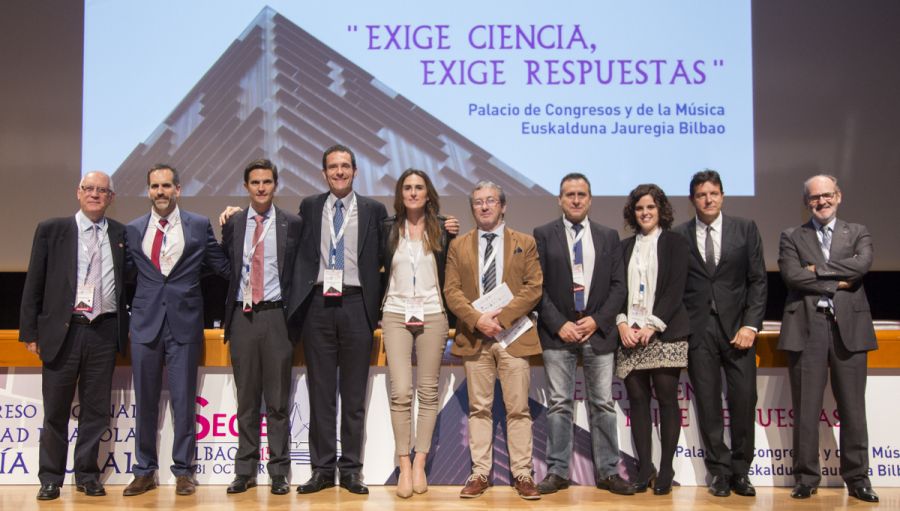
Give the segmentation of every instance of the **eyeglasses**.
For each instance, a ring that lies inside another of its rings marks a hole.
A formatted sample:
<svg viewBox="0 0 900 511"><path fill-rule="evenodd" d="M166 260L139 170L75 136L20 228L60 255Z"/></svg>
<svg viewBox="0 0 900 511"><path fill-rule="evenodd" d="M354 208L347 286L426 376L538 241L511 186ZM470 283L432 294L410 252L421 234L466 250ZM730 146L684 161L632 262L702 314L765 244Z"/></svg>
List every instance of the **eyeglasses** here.
<svg viewBox="0 0 900 511"><path fill-rule="evenodd" d="M491 208L492 208L499 204L499 200L493 197L488 198L484 200L480 199L473 201L473 206L480 208L486 205Z"/></svg>
<svg viewBox="0 0 900 511"><path fill-rule="evenodd" d="M87 186L81 184L80 189L87 194L92 194L96 193L99 195L105 196L109 195L114 192L110 188L102 187L98 187L87 185Z"/></svg>
<svg viewBox="0 0 900 511"><path fill-rule="evenodd" d="M810 204L814 204L819 202L820 200L824 200L830 202L836 197L837 193L835 192L829 192L827 193L817 194L808 196L807 199Z"/></svg>

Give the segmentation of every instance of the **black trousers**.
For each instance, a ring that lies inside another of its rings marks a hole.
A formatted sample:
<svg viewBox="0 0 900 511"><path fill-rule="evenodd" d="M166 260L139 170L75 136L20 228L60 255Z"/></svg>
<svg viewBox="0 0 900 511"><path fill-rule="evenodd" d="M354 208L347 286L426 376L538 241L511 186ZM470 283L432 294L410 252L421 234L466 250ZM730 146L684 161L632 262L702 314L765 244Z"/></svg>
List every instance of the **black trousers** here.
<svg viewBox="0 0 900 511"><path fill-rule="evenodd" d="M868 475L869 464L865 393L867 377L867 352L851 352L846 349L833 317L824 313L816 313L811 319L809 340L803 352L789 352L789 370L794 418L793 442L794 450L794 476L796 483L817 487L821 478L819 459L819 429L824 391L829 373L840 419L839 437L841 453L840 458L840 473L848 487L870 486Z"/></svg>
<svg viewBox="0 0 900 511"><path fill-rule="evenodd" d="M109 424L111 408L111 389L113 372L115 367L117 323L115 316L107 316L90 325L72 323L60 352L52 362L44 362L42 370L42 392L44 407L44 417L39 449L39 479L42 484L53 483L62 484L65 476L68 448L68 426L73 399L77 388L79 397L78 432L74 453L74 470L76 482L83 483L89 480L99 480L98 454L100 441Z"/></svg>
<svg viewBox="0 0 900 511"><path fill-rule="evenodd" d="M362 470L362 450L365 431L365 407L373 333L368 324L362 295L358 293L336 298L327 298L317 292L311 298L304 320L302 338L307 371L307 380L310 403L310 422L309 439L312 471L333 474L335 467L345 474L358 473ZM340 394L341 420L340 436L342 453L337 457L337 398Z"/></svg>
<svg viewBox="0 0 900 511"><path fill-rule="evenodd" d="M237 406L239 445L235 461L235 475L256 476L260 459L261 407L264 398L265 404L269 458L267 469L269 475L290 475L290 416L292 363L294 347L288 337L284 311L279 308L247 313L236 307L232 315L231 337L229 345L237 393Z"/></svg>
<svg viewBox="0 0 900 511"><path fill-rule="evenodd" d="M700 435L706 452L704 460L708 472L714 476L747 475L754 456L755 420L757 398L756 375L756 345L746 350L737 349L730 344L731 339L723 329L716 315L710 314L704 331L695 333L690 342L688 370L694 392ZM731 448L725 443L722 395L723 388L721 375L724 369L730 424Z"/></svg>

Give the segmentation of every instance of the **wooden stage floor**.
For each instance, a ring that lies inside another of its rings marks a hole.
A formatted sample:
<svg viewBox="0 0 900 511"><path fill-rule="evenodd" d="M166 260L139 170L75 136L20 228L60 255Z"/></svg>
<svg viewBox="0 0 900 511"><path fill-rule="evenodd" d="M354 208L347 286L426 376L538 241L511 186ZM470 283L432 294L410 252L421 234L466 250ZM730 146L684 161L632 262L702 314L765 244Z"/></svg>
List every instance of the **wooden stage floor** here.
<svg viewBox="0 0 900 511"><path fill-rule="evenodd" d="M200 486L195 496L179 497L174 494L174 486L164 486L140 496L126 498L121 495L124 486L107 486L107 497L87 497L75 491L74 486L64 486L60 499L43 502L34 500L38 487L34 486L0 486L0 507L3 511L50 510L78 511L161 510L243 511L268 510L294 510L327 511L334 509L353 511L440 511L444 510L491 511L538 509L545 511L568 510L681 510L704 511L737 510L777 510L781 511L851 509L861 510L876 509L900 509L900 488L875 488L882 502L876 504L868 504L849 497L843 488L822 488L809 500L799 501L789 498L790 488L757 488L758 494L755 499L733 495L727 498L717 498L709 495L704 487L675 487L671 495L659 497L649 493L628 497L618 496L588 487L574 487L536 501L525 501L517 497L512 487L493 487L480 498L463 500L458 497L459 486L432 486L426 494L402 500L394 495L394 486L371 486L369 496L356 496L337 488L325 490L313 495L299 495L294 492L285 496L271 496L267 487L258 487L239 495L226 495L225 486Z"/></svg>

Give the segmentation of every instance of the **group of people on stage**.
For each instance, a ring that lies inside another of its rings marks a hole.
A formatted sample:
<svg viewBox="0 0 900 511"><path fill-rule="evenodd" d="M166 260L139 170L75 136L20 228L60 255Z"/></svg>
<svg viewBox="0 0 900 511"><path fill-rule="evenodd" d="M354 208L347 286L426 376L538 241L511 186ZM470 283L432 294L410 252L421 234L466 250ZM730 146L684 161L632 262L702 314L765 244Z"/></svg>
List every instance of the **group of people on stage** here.
<svg viewBox="0 0 900 511"><path fill-rule="evenodd" d="M390 411L399 475L395 493L404 499L427 491L428 457L438 410L440 365L451 323L456 320L451 352L463 360L469 403L468 434L472 470L459 497L477 498L491 486L494 386L499 377L505 409L509 467L518 496L530 500L568 488L572 452L575 375L579 358L583 366L596 486L617 494L670 493L674 477L673 459L682 424L677 392L681 369L689 369L712 495L756 495L748 475L754 453L754 423L757 398L755 344L765 310L767 280L760 234L754 221L723 214L724 188L718 172L707 170L694 174L689 190L696 217L677 227L666 192L654 184L641 184L630 192L622 216L634 235L620 242L617 231L590 219L592 185L584 174L566 174L559 186L561 217L534 229L533 236L506 227L507 198L500 185L477 182L468 199L477 228L460 235L458 219L440 215L439 195L427 173L410 168L397 179L392 217L381 203L353 192L357 161L350 148L337 144L324 151L322 169L329 192L303 199L297 216L273 205L279 170L270 160L253 160L242 173L250 207L225 209L220 244L207 218L179 209L179 172L169 164L156 165L147 172L151 212L124 226L104 215L114 196L112 178L101 172L86 173L77 188L78 213L38 224L22 299L20 340L43 361L44 426L40 438L39 500L58 499L66 470L69 410L77 387L81 409L74 459L76 490L92 496L106 495L97 461L100 439L108 424L115 356L130 342L136 405L134 478L123 495L139 495L157 487L159 411L163 368L167 372L174 428L172 455L177 495L194 494L195 399L203 336L201 276L213 272L229 280L224 327L237 388L239 444L229 494L256 487L260 460L260 409L265 401L271 494L289 494L291 370L295 343L302 339L310 403L309 441L312 476L296 490L305 495L338 485L355 494L369 493L361 475L367 388L374 329L381 323L390 379ZM788 291L778 348L788 352L794 419L793 498L811 497L820 482L818 421L829 373L840 416L841 474L852 497L877 503L869 478L865 394L867 352L878 348L862 280L872 264L872 241L865 227L835 218L842 196L835 177L817 174L803 184L803 198L812 220L781 235L778 263ZM547 476L537 485L533 478L529 356L542 354L548 397ZM620 476L616 409L611 387L614 374L625 381L638 473L627 480ZM660 462L653 466L651 396L659 402ZM724 441L722 370L728 403L730 445ZM129 313L124 283L136 283ZM337 452L337 396L340 400L340 457Z"/></svg>

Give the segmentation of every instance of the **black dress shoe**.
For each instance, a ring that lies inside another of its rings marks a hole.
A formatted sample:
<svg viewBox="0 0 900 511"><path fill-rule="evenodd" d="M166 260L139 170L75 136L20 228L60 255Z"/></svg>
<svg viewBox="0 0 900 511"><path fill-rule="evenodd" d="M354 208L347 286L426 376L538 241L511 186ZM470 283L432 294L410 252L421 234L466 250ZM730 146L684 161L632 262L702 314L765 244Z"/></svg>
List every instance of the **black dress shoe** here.
<svg viewBox="0 0 900 511"><path fill-rule="evenodd" d="M714 475L708 489L709 493L717 497L727 497L731 495L731 489L730 478L724 475Z"/></svg>
<svg viewBox="0 0 900 511"><path fill-rule="evenodd" d="M791 492L790 496L795 499L806 499L817 493L817 488L803 484L796 484Z"/></svg>
<svg viewBox="0 0 900 511"><path fill-rule="evenodd" d="M53 500L59 498L60 494L60 485L56 483L48 483L44 484L41 484L39 491L37 494L37 500Z"/></svg>
<svg viewBox="0 0 900 511"><path fill-rule="evenodd" d="M234 479L226 489L227 494L232 494L245 493L249 488L257 487L257 481L255 477L243 475L236 475Z"/></svg>
<svg viewBox="0 0 900 511"><path fill-rule="evenodd" d="M287 495L290 491L290 485L287 480L286 476L282 475L271 475L270 478L270 492L275 495Z"/></svg>
<svg viewBox="0 0 900 511"><path fill-rule="evenodd" d="M81 492L88 496L105 496L106 494L104 487L99 481L91 479L83 482L76 484L76 491Z"/></svg>
<svg viewBox="0 0 900 511"><path fill-rule="evenodd" d="M555 474L550 473L536 486L540 494L550 494L555 493L560 490L567 489L571 483L568 480Z"/></svg>
<svg viewBox="0 0 900 511"><path fill-rule="evenodd" d="M340 477L340 486L352 493L356 494L365 495L369 493L368 487L362 482L362 479L360 473L352 473L348 474L342 474Z"/></svg>
<svg viewBox="0 0 900 511"><path fill-rule="evenodd" d="M848 489L849 495L863 501L868 502L879 502L879 497L870 486L860 486L850 489Z"/></svg>
<svg viewBox="0 0 900 511"><path fill-rule="evenodd" d="M606 490L612 493L620 495L634 495L636 491L633 485L627 481L623 479L617 474L613 474L605 478L598 479L596 482L596 488Z"/></svg>
<svg viewBox="0 0 900 511"><path fill-rule="evenodd" d="M305 483L298 485L297 492L301 494L306 494L318 492L324 489L334 487L334 474L332 473L318 472L314 471L310 479Z"/></svg>
<svg viewBox="0 0 900 511"><path fill-rule="evenodd" d="M756 491L749 479L747 475L741 474L743 475L733 475L731 479L731 490L736 494L743 496L752 497L756 497Z"/></svg>

